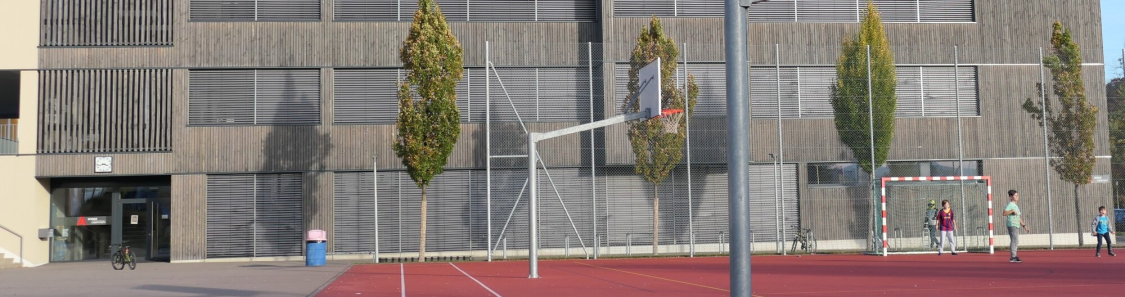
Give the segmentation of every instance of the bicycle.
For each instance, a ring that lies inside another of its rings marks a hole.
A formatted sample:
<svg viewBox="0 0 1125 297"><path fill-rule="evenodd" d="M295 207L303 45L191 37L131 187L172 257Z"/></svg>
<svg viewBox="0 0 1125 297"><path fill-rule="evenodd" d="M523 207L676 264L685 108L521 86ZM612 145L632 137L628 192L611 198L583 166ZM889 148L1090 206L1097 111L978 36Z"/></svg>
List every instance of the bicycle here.
<svg viewBox="0 0 1125 297"><path fill-rule="evenodd" d="M813 237L811 229L799 229L796 235L793 240L792 247L790 253L794 253L797 249L800 243L800 249L810 254L814 254L816 252L817 244L815 238Z"/></svg>
<svg viewBox="0 0 1125 297"><path fill-rule="evenodd" d="M123 270L127 263L131 271L136 269L136 256L128 245L118 244L113 244L109 246L111 249L115 246L120 247L113 254L111 258L112 259L111 263L113 268L116 270Z"/></svg>

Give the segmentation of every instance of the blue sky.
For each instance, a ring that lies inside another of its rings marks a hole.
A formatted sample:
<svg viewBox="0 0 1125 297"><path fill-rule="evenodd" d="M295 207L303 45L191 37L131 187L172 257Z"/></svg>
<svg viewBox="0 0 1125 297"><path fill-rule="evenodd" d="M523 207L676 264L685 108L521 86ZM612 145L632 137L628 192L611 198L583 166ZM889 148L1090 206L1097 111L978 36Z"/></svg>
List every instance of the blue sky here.
<svg viewBox="0 0 1125 297"><path fill-rule="evenodd" d="M1122 69L1119 60L1122 56L1122 48L1125 48L1125 0L1101 0L1101 5L1103 42L1103 46L1106 68L1106 80L1107 82L1113 78L1122 76Z"/></svg>

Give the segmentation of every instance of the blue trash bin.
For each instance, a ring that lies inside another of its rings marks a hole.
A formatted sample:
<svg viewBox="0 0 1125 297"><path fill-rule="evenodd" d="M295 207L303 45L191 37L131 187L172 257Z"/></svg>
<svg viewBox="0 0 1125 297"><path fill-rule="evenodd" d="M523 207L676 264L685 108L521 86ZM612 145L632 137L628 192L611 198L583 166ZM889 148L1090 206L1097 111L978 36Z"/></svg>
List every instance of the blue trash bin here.
<svg viewBox="0 0 1125 297"><path fill-rule="evenodd" d="M326 232L322 230L310 230L306 238L306 266L324 266L326 263Z"/></svg>
<svg viewBox="0 0 1125 297"><path fill-rule="evenodd" d="M322 241L306 241L306 266L324 266L326 262L326 242Z"/></svg>

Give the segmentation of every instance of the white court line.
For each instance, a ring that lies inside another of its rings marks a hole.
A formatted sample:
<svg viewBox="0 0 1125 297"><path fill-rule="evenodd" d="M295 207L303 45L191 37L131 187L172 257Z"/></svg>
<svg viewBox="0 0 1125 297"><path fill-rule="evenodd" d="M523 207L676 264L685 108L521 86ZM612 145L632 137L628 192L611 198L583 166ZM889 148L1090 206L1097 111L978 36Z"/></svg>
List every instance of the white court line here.
<svg viewBox="0 0 1125 297"><path fill-rule="evenodd" d="M404 269L403 263L400 263L400 280L401 296L404 297L406 296L405 289Z"/></svg>
<svg viewBox="0 0 1125 297"><path fill-rule="evenodd" d="M491 289L467 273L462 270L458 267L452 263L450 262L449 264L462 273L487 290L493 294L498 297L502 297L502 296Z"/></svg>

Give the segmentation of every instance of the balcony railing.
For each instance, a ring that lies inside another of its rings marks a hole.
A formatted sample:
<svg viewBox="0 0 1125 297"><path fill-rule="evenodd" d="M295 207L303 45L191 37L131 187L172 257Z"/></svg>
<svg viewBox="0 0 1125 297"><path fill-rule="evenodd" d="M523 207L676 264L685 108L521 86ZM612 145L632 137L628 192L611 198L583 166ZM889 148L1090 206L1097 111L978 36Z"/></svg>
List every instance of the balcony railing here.
<svg viewBox="0 0 1125 297"><path fill-rule="evenodd" d="M13 154L18 154L18 135L17 131L18 125L14 120L0 120L0 155Z"/></svg>

